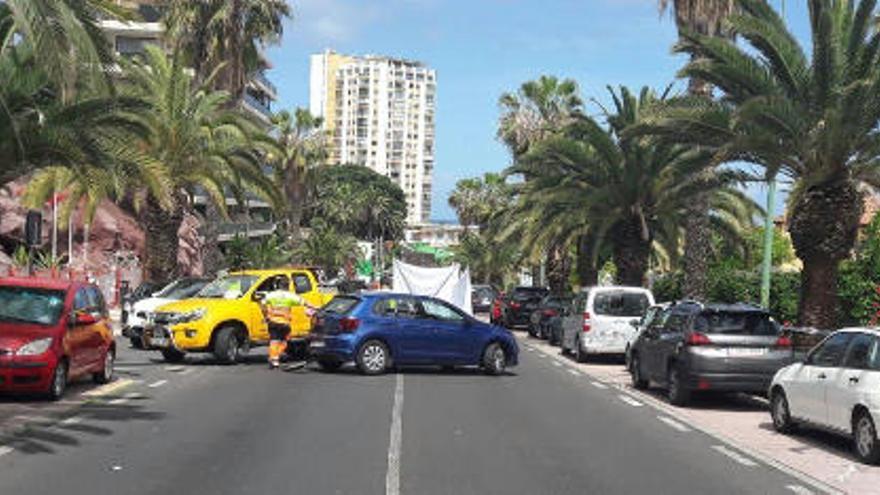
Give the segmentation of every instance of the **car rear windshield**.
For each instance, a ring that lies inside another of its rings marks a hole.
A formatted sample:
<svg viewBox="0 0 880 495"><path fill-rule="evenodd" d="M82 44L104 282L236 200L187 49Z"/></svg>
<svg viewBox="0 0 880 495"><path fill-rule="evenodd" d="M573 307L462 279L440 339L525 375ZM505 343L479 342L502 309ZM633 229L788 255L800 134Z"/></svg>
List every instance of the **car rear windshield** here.
<svg viewBox="0 0 880 495"><path fill-rule="evenodd" d="M49 326L55 325L60 319L64 304L65 293L63 291L34 288L14 287L0 287L0 322L9 323L34 324Z"/></svg>
<svg viewBox="0 0 880 495"><path fill-rule="evenodd" d="M603 291L597 293L594 298L593 305L593 310L596 315L602 316L625 317L630 317L634 318L642 316L650 305L648 297L645 293L641 292L611 291Z"/></svg>
<svg viewBox="0 0 880 495"><path fill-rule="evenodd" d="M704 312L697 315L694 321L694 331L709 334L742 335L771 336L778 334L778 328L767 313L756 312Z"/></svg>
<svg viewBox="0 0 880 495"><path fill-rule="evenodd" d="M518 300L525 300L538 298L542 298L547 295L548 290L541 288L518 288L514 290L512 295L513 299Z"/></svg>
<svg viewBox="0 0 880 495"><path fill-rule="evenodd" d="M336 297L326 304L322 309L323 312L332 314L345 315L352 311L356 305L360 302L360 299L353 297L347 297L343 296L341 297Z"/></svg>

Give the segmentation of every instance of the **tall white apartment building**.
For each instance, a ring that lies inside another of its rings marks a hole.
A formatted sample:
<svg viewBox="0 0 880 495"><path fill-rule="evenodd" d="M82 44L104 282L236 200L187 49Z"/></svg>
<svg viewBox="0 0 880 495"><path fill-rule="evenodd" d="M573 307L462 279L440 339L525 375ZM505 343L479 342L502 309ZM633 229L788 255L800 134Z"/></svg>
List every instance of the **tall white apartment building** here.
<svg viewBox="0 0 880 495"><path fill-rule="evenodd" d="M436 72L418 62L379 56L348 56L329 51L311 56L310 91L310 113L324 118L324 127L332 136L331 164L360 164L389 177L401 187L405 194L408 208L407 224L411 225L428 224L431 210L432 176L434 166Z"/></svg>

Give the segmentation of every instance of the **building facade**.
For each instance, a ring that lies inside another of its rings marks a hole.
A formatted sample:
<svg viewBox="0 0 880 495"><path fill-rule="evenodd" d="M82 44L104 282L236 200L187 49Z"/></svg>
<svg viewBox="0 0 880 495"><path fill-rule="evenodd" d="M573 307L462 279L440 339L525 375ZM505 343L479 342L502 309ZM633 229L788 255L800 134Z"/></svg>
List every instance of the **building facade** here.
<svg viewBox="0 0 880 495"><path fill-rule="evenodd" d="M431 207L435 138L436 72L419 62L380 56L350 56L328 51L311 56L310 89L310 112L324 118L324 127L332 137L331 164L356 164L366 166L396 182L405 193L408 209L407 222L410 226L429 223Z"/></svg>

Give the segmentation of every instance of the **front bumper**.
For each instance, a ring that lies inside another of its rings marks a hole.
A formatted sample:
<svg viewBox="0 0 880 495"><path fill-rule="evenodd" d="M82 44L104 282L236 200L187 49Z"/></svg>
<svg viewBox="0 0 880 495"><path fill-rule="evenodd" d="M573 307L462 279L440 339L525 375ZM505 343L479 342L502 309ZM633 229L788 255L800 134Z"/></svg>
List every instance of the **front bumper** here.
<svg viewBox="0 0 880 495"><path fill-rule="evenodd" d="M5 358L0 361L0 392L41 392L48 389L57 360L48 355L23 358Z"/></svg>

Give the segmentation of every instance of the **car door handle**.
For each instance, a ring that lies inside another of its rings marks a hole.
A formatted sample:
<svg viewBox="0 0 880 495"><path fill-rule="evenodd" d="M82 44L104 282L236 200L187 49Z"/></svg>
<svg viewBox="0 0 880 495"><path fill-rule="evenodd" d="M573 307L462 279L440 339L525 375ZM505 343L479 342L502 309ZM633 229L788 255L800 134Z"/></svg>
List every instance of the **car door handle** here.
<svg viewBox="0 0 880 495"><path fill-rule="evenodd" d="M857 383L859 382L859 378L857 377L850 377L849 380L850 383Z"/></svg>
<svg viewBox="0 0 880 495"><path fill-rule="evenodd" d="M823 380L827 378L826 374L822 373L818 375L817 378Z"/></svg>

